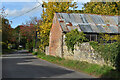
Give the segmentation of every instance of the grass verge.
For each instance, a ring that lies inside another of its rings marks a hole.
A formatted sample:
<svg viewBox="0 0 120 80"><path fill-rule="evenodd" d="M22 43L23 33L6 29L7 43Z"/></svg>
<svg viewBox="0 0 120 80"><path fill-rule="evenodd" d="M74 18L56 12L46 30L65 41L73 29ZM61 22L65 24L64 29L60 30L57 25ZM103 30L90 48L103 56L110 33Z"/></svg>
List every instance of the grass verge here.
<svg viewBox="0 0 120 80"><path fill-rule="evenodd" d="M50 62L63 66L68 68L73 69L77 71L83 72L88 74L93 75L97 77L106 78L120 78L120 72L115 71L117 70L112 69L112 67L106 66L102 66L95 64L93 64L86 62L74 60L67 60L63 58L51 56L52 55L45 55L44 53L40 53L36 52L38 53L33 53L33 55L37 55L37 57Z"/></svg>

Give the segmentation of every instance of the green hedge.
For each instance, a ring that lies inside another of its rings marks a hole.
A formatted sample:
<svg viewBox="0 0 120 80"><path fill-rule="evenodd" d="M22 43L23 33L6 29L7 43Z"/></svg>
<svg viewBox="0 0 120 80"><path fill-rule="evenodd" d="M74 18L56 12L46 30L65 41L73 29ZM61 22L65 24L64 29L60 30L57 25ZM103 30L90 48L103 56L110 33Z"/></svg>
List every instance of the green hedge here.
<svg viewBox="0 0 120 80"><path fill-rule="evenodd" d="M119 64L120 64L119 62L118 64L119 60L120 59L117 59L120 53L120 46L119 48L120 43L116 42L110 44L109 42L109 44L107 43L101 44L97 42L92 42L94 41L90 42L90 44L95 50L95 51L99 53L100 56L101 54L101 56L105 61L108 65L108 61L109 61L113 64L111 65L115 67Z"/></svg>

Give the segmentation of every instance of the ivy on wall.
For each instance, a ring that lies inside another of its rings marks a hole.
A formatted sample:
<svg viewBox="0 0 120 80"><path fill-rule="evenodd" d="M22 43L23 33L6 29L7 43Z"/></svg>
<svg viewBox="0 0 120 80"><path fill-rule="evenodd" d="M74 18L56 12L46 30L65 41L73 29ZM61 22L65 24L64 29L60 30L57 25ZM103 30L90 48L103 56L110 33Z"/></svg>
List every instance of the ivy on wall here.
<svg viewBox="0 0 120 80"><path fill-rule="evenodd" d="M84 33L83 32L79 32L76 28L75 30L71 30L71 32L69 32L65 35L66 37L65 38L65 42L69 52L71 50L74 55L74 47L76 44L81 45L79 44L84 43L82 42L87 40Z"/></svg>

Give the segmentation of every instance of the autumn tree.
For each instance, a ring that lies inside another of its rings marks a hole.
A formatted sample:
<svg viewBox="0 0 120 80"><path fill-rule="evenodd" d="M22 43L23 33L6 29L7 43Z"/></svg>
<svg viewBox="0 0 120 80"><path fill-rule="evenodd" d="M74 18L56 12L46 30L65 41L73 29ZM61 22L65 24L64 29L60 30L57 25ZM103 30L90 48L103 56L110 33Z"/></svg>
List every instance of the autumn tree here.
<svg viewBox="0 0 120 80"><path fill-rule="evenodd" d="M12 37L12 32L13 28L12 30L10 23L9 25L9 20L5 18L2 18L2 42L7 45L7 44L12 42L11 38L12 39L12 38L11 35ZM4 48L4 47L3 46L3 48Z"/></svg>
<svg viewBox="0 0 120 80"><path fill-rule="evenodd" d="M70 12L70 7L71 9L74 8L74 9L77 8L77 3L67 2L43 2L43 6L44 10L43 9L42 20L44 20L40 23L43 23L39 26L40 36L40 46L39 46L42 51L46 50L44 49L46 48L44 47L49 45L49 35L52 24L53 18L55 12Z"/></svg>
<svg viewBox="0 0 120 80"><path fill-rule="evenodd" d="M120 6L120 2L89 2L85 4L84 5L83 10L84 8L84 13L89 13L96 14L109 15L118 15L119 13Z"/></svg>
<svg viewBox="0 0 120 80"><path fill-rule="evenodd" d="M12 36L13 27L12 29L8 19L6 18L7 14L5 12L5 7L4 7L0 9L0 34L2 33L2 35L0 35L1 36L2 38L2 47L3 49L7 49L8 48L8 44L12 42L11 38L12 40L11 36ZM0 41L0 43L1 43L1 42Z"/></svg>

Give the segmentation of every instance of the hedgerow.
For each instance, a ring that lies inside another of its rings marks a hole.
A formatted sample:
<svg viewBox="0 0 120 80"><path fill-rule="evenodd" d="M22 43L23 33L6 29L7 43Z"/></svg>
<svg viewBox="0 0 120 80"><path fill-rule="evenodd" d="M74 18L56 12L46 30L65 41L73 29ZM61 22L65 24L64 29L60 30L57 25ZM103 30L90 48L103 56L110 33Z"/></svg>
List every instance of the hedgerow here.
<svg viewBox="0 0 120 80"><path fill-rule="evenodd" d="M105 44L100 44L97 42L92 42L94 41L90 42L90 44L94 49L94 50L100 54L97 55L101 55L101 56L107 64L110 64L111 62L111 66L116 67L118 70L118 66L119 64L119 68L120 66L119 63L120 65L120 60L118 59L118 55L120 58L119 53L120 55L120 46L119 48L120 44L119 42L110 43L108 44L109 43Z"/></svg>

